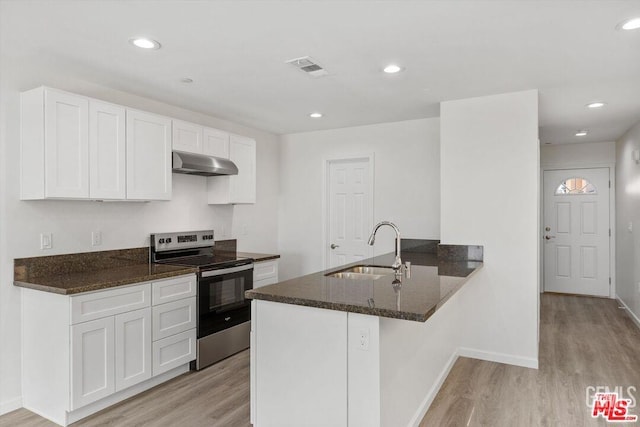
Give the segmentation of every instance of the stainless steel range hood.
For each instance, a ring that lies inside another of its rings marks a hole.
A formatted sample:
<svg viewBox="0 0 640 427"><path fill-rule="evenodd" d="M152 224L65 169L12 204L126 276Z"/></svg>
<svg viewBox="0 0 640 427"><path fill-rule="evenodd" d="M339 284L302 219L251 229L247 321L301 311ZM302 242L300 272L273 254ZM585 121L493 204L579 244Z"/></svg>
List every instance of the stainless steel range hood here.
<svg viewBox="0 0 640 427"><path fill-rule="evenodd" d="M197 154L178 152L173 152L173 156L172 160L173 166L173 173L179 173L204 176L233 175L238 175L238 168L233 162L227 159Z"/></svg>

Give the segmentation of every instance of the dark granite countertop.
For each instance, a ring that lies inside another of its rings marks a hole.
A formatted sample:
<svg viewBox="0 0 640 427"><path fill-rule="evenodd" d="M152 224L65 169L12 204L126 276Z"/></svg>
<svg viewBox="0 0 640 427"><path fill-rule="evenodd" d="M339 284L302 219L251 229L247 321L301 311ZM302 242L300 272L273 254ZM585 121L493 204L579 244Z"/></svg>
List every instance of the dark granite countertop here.
<svg viewBox="0 0 640 427"><path fill-rule="evenodd" d="M338 268L327 270L245 292L248 298L371 315L424 322L456 292L460 289L473 273L483 266L481 246L440 245L438 249L440 257L436 253L402 252L402 262L410 261L412 265L410 277L404 274L400 277L401 285L394 290L394 281L397 277L392 273L376 279L343 279L326 276L355 265L390 266L395 259L392 253L379 256Z"/></svg>
<svg viewBox="0 0 640 427"><path fill-rule="evenodd" d="M148 263L148 248L129 249L30 258L14 259L14 285L37 290L66 295L101 290L119 286L162 279L196 272L196 269L189 267Z"/></svg>
<svg viewBox="0 0 640 427"><path fill-rule="evenodd" d="M101 270L64 274L53 276L26 279L26 281L14 281L14 285L27 288L67 295L106 289L119 286L162 279L197 272L194 268L160 264L146 263L121 267L117 267Z"/></svg>
<svg viewBox="0 0 640 427"><path fill-rule="evenodd" d="M236 256L239 258L250 258L254 259L254 262L260 262L279 259L281 255L273 254L263 254L259 253L241 252L236 252Z"/></svg>

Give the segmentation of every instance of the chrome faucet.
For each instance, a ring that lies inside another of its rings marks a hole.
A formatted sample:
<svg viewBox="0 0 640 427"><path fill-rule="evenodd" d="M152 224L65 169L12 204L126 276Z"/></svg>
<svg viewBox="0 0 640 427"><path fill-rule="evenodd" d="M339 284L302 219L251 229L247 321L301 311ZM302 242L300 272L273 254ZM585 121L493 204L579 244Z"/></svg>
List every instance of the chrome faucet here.
<svg viewBox="0 0 640 427"><path fill-rule="evenodd" d="M375 237L377 232L380 227L385 225L389 226L393 228L396 234L395 260L391 267L395 270L399 271L402 265L401 256L401 240L400 233L398 227L394 224L388 221L382 221L377 224L374 228L369 238L368 243L369 245L373 246L375 242Z"/></svg>

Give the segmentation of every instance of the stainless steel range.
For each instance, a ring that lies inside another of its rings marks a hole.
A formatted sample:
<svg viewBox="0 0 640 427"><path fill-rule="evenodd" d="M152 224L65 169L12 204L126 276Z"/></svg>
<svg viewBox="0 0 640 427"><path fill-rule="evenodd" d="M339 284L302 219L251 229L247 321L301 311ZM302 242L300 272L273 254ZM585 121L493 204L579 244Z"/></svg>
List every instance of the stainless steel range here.
<svg viewBox="0 0 640 427"><path fill-rule="evenodd" d="M152 234L150 240L150 256L152 262L196 267L198 271L197 301L197 352L196 361L192 363L191 368L199 370L231 355L249 347L250 337L250 301L244 298L245 291L253 288L253 259L236 258L235 254L215 253L214 248L214 230L188 232Z"/></svg>

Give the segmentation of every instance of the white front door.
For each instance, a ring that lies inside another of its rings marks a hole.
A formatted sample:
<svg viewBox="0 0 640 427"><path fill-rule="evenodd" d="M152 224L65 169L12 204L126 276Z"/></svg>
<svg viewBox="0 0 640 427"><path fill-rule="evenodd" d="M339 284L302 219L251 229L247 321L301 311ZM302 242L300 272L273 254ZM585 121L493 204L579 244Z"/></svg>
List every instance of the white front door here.
<svg viewBox="0 0 640 427"><path fill-rule="evenodd" d="M372 252L367 240L372 227L373 215L371 176L371 163L369 158L361 158L363 159L330 161L328 167L328 192L327 196L328 206L327 219L327 268L336 267L370 257Z"/></svg>
<svg viewBox="0 0 640 427"><path fill-rule="evenodd" d="M544 219L543 228L544 262L544 291L555 292L601 296L609 296L610 280L610 229L609 200L610 195L609 168L553 170L544 172Z"/></svg>

